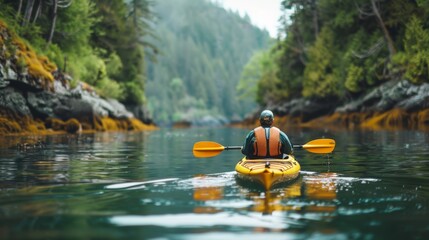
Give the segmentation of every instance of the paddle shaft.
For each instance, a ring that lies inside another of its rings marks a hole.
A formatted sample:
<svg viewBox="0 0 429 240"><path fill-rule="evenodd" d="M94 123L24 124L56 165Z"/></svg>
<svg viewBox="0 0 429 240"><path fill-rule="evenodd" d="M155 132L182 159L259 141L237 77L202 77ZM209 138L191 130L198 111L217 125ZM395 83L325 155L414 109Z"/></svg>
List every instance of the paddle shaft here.
<svg viewBox="0 0 429 240"><path fill-rule="evenodd" d="M224 146L224 150L241 150L242 148L242 146ZM296 149L304 149L304 145L293 145L293 148ZM309 146L312 147L319 147L315 145L311 145L313 146ZM326 147L322 145L321 147Z"/></svg>
<svg viewBox="0 0 429 240"><path fill-rule="evenodd" d="M225 149L223 150L241 150L242 148L242 146L225 146Z"/></svg>
<svg viewBox="0 0 429 240"><path fill-rule="evenodd" d="M224 150L241 150L242 148L242 146L224 146ZM304 145L293 145L293 148L299 149L303 149L304 147ZM317 147L319 146L313 145L310 147ZM321 147L326 147L323 145L321 145Z"/></svg>
<svg viewBox="0 0 429 240"><path fill-rule="evenodd" d="M242 146L224 146L224 150L241 150L242 148ZM304 145L293 145L293 148L299 149L303 149L304 147Z"/></svg>

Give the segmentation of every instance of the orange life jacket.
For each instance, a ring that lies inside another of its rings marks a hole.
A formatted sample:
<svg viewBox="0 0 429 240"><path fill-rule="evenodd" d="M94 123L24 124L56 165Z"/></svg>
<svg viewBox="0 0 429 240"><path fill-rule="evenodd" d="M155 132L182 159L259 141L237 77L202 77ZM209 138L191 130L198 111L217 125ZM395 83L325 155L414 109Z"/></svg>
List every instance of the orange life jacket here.
<svg viewBox="0 0 429 240"><path fill-rule="evenodd" d="M278 128L274 127L269 128L269 134L267 137L265 130L266 129L262 127L258 127L254 129L254 131L256 140L253 144L254 150L254 155L260 157L275 157L281 155L281 147L282 145L280 139L280 131Z"/></svg>

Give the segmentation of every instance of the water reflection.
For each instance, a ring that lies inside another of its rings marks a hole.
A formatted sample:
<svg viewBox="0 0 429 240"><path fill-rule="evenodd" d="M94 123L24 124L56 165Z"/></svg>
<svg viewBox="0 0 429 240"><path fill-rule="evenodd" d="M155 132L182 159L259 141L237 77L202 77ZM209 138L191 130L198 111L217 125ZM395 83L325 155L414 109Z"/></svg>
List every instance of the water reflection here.
<svg viewBox="0 0 429 240"><path fill-rule="evenodd" d="M249 214L253 213L259 213L263 216L272 215L278 216L279 213L287 218L306 218L314 220L316 219L320 220L330 218L343 213L344 208L337 208L342 203L337 192L346 192L353 189L353 183L363 184L380 181L378 179L372 178L359 178L347 177L333 172L319 173L303 171L300 177L296 180L281 187L273 189L269 191L262 191L257 188L245 187L238 185L232 193L229 186L224 184L221 175L215 175L199 176L193 179L193 200L197 202L193 212L198 214L205 213L218 213L224 211L230 212L245 211ZM225 194L225 188L228 188L229 193Z"/></svg>
<svg viewBox="0 0 429 240"><path fill-rule="evenodd" d="M204 187L202 188L195 188L194 190L193 199L198 202L204 201L202 202L208 201L219 200L223 198L223 188L221 187ZM196 206L194 209L194 213L216 213L222 211L214 207L204 206Z"/></svg>
<svg viewBox="0 0 429 240"><path fill-rule="evenodd" d="M31 136L9 137L2 138L0 152L2 159L0 163L0 187L4 188L33 186L50 184L96 182L112 182L112 176L125 179L132 171L140 169L139 162L144 161L144 155L141 154L148 134L140 133L133 134L121 133L98 133L96 134ZM39 148L39 142L43 142L43 146Z"/></svg>
<svg viewBox="0 0 429 240"><path fill-rule="evenodd" d="M183 129L175 130L168 129L147 133L102 133L90 135L23 137L1 139L0 145L11 139L10 147L0 146L0 213L0 239L29 239L62 238L85 239L92 238L107 239L117 236L133 239L256 239L318 239L324 237L330 239L387 239L416 237L426 239L429 214L428 161L429 157L428 134L420 132L334 132L338 145L331 159L302 151L296 153L303 170L297 180L267 192L237 184L235 177L234 166L241 157L240 152L226 151L213 159L194 159L190 150L194 142L205 139L221 142L225 145L236 145L241 143L248 130L238 129ZM323 136L331 137L333 132L296 130L289 135L298 143ZM17 149L16 144L32 140L45 142L44 148Z"/></svg>
<svg viewBox="0 0 429 240"><path fill-rule="evenodd" d="M250 199L254 200L255 203L251 209L253 211L260 212L264 214L271 214L277 211L322 212L334 212L336 209L335 200L337 199L335 182L330 180L332 176L337 175L334 173L313 174L310 179L307 175L300 178L283 188L273 190L260 193L261 192L250 192L247 194ZM300 201L300 199L306 199L306 204ZM312 201L314 200L320 200L318 201Z"/></svg>
<svg viewBox="0 0 429 240"><path fill-rule="evenodd" d="M262 191L244 187L238 189L240 195L244 196L245 201L236 202L234 207L238 209L246 209L253 212L259 212L265 215L270 215L274 212L285 212L289 211L302 212L334 212L336 208L335 200L337 199L337 193L336 182L332 179L336 179L338 175L334 173L322 173L318 174L307 174L288 184L283 187L273 189L269 191ZM231 201L225 200L224 191L224 185L214 186L209 182L214 182L213 176L199 176L194 179L193 200L204 204L198 204L194 209L194 213L212 213L219 212L226 207L230 207L234 205Z"/></svg>

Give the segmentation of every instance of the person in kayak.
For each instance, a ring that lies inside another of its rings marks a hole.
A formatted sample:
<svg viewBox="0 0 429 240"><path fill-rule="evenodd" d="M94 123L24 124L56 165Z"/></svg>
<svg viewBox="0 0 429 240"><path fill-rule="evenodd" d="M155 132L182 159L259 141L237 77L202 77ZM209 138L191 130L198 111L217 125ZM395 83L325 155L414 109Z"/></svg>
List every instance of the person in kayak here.
<svg viewBox="0 0 429 240"><path fill-rule="evenodd" d="M279 129L277 127L273 127L274 116L271 110L263 110L260 115L260 122L261 126L258 127L249 132L247 136L244 144L242 149L242 153L249 159L262 158L283 158L283 154L289 155L293 153L293 148L291 143L287 135Z"/></svg>

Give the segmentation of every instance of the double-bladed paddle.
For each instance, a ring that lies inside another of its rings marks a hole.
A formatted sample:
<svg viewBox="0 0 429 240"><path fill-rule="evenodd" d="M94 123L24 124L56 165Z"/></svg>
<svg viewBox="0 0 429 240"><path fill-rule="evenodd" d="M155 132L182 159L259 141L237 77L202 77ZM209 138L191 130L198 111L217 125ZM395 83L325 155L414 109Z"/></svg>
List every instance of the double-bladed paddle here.
<svg viewBox="0 0 429 240"><path fill-rule="evenodd" d="M219 154L225 150L238 150L242 148L242 146L223 146L217 142L207 141L201 141L195 143L193 147L193 153L195 157L206 158L215 156ZM325 154L333 152L335 145L335 140L331 139L315 139L303 145L293 145L293 148L298 149L305 149L310 152L315 153L321 154Z"/></svg>

